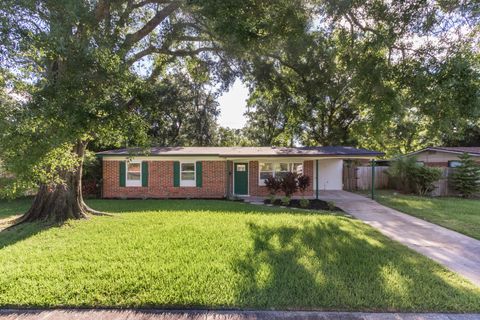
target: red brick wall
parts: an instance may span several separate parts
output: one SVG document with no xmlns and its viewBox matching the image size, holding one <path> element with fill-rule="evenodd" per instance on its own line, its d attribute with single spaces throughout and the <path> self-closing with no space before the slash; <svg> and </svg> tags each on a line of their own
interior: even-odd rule
<svg viewBox="0 0 480 320">
<path fill-rule="evenodd" d="M 448 167 L 448 162 L 424 162 L 425 166 L 432 167 Z"/>
<path fill-rule="evenodd" d="M 269 193 L 267 187 L 259 185 L 259 161 L 249 161 L 249 194 L 252 196 L 268 196 Z M 310 196 L 314 195 L 313 188 L 314 181 L 314 177 L 313 160 L 304 161 L 304 174 L 310 177 L 310 185 L 305 192 L 305 195 Z M 302 195 L 298 192 L 293 195 L 297 196 Z M 282 195 L 281 191 L 278 195 Z"/>
<path fill-rule="evenodd" d="M 202 187 L 173 187 L 173 161 L 149 161 L 149 176 L 148 187 L 119 187 L 119 165 L 118 161 L 111 161 L 105 160 L 103 163 L 103 197 L 106 198 L 222 198 L 226 196 L 226 161 L 202 161 L 203 180 Z"/>
</svg>

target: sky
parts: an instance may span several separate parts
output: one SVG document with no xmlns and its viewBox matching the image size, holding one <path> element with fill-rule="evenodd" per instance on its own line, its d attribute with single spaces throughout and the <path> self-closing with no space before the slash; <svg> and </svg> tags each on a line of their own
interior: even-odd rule
<svg viewBox="0 0 480 320">
<path fill-rule="evenodd" d="M 246 100 L 248 97 L 248 90 L 246 86 L 239 80 L 237 80 L 227 93 L 226 91 L 218 100 L 220 104 L 220 108 L 221 112 L 217 122 L 224 127 L 236 128 L 237 129 L 241 128 L 245 125 L 246 121 L 244 114 L 246 111 Z"/>
</svg>

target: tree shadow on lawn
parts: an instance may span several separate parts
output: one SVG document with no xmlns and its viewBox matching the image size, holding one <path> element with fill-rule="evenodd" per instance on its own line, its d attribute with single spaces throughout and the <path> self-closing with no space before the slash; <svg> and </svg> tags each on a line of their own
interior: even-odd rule
<svg viewBox="0 0 480 320">
<path fill-rule="evenodd" d="M 321 222 L 306 222 L 300 227 L 283 226 L 279 227 L 250 223 L 249 229 L 253 242 L 253 249 L 234 263 L 236 271 L 241 275 L 235 305 L 257 308 L 296 309 L 409 311 L 448 311 L 467 312 L 480 310 L 480 290 L 468 283 L 449 278 L 441 266 L 399 244 L 389 240 L 376 231 L 358 222 L 352 221 L 348 224 L 339 224 L 332 221 Z"/>
<path fill-rule="evenodd" d="M 153 211 L 157 212 L 178 211 L 205 211 L 214 212 L 237 213 L 268 214 L 288 213 L 293 214 L 297 213 L 302 214 L 319 214 L 342 215 L 342 212 L 330 212 L 315 210 L 299 210 L 288 208 L 283 208 L 260 205 L 255 205 L 239 201 L 212 199 L 153 199 L 139 200 L 135 199 L 123 200 L 103 199 L 101 200 L 91 200 L 87 201 L 90 206 L 97 210 L 113 213 L 120 213 L 140 212 Z"/>
<path fill-rule="evenodd" d="M 0 250 L 4 248 L 26 239 L 39 233 L 52 227 L 58 226 L 58 224 L 45 223 L 43 222 L 39 222 L 37 223 L 23 223 L 18 225 L 14 225 L 5 229 L 0 230 Z"/>
<path fill-rule="evenodd" d="M 31 205 L 33 201 L 33 197 L 25 197 L 12 200 L 6 200 L 0 199 L 0 221 L 16 215 L 20 215 L 27 211 Z"/>
</svg>

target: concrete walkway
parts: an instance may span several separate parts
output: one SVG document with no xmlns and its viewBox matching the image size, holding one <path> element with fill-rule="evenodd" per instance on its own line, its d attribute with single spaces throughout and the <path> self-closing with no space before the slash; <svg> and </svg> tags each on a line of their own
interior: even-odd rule
<svg viewBox="0 0 480 320">
<path fill-rule="evenodd" d="M 456 232 L 386 207 L 364 196 L 343 191 L 322 191 L 319 197 L 323 200 L 332 201 L 341 209 L 355 217 L 376 228 L 385 235 L 438 262 L 468 279 L 473 283 L 480 287 L 480 241 Z"/>
<path fill-rule="evenodd" d="M 480 318 L 480 314 L 449 314 L 427 313 L 372 313 L 350 312 L 309 312 L 295 311 L 291 312 L 277 311 L 237 311 L 185 310 L 139 310 L 129 309 L 125 310 L 77 309 L 60 309 L 56 310 L 0 310 L 0 320 L 32 320 L 36 319 L 49 320 L 130 320 L 171 320 L 175 319 L 188 320 L 241 320 L 300 319 L 343 320 L 472 320 Z"/>
</svg>

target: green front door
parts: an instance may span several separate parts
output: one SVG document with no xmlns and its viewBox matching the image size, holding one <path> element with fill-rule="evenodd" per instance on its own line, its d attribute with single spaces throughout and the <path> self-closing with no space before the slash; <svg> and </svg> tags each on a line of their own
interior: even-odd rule
<svg viewBox="0 0 480 320">
<path fill-rule="evenodd" d="M 234 193 L 237 195 L 248 195 L 248 163 L 234 163 Z"/>
</svg>

